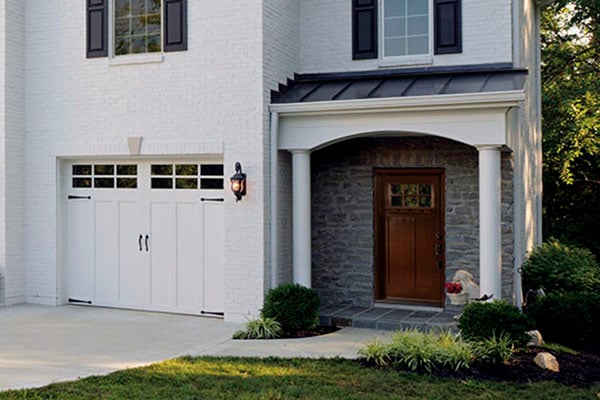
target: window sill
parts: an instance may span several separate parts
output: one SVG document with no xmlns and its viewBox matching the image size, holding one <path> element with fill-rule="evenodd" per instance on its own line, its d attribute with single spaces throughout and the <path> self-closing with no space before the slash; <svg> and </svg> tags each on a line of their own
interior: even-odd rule
<svg viewBox="0 0 600 400">
<path fill-rule="evenodd" d="M 160 63 L 164 61 L 163 53 L 153 53 L 151 54 L 140 54 L 119 56 L 111 57 L 109 60 L 109 66 L 118 66 L 140 64 Z"/>
<path fill-rule="evenodd" d="M 425 56 L 423 57 L 406 57 L 398 59 L 391 58 L 387 59 L 380 59 L 379 64 L 378 63 L 379 68 L 399 67 L 412 66 L 418 66 L 420 65 L 429 66 L 433 64 L 433 56 Z"/>
</svg>

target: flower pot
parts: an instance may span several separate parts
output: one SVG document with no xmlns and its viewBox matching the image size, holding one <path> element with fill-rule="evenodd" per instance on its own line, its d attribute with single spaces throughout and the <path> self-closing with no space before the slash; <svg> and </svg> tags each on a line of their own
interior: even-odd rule
<svg viewBox="0 0 600 400">
<path fill-rule="evenodd" d="M 468 300 L 468 294 L 466 293 L 447 293 L 447 297 L 449 298 L 451 304 L 454 305 L 463 305 L 467 304 Z"/>
</svg>

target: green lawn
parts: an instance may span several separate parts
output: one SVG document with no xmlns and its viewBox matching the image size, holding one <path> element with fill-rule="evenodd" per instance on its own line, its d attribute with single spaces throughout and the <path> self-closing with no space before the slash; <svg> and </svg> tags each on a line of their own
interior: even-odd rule
<svg viewBox="0 0 600 400">
<path fill-rule="evenodd" d="M 553 399 L 596 399 L 600 386 L 589 390 L 575 389 L 552 383 L 540 383 L 523 385 L 442 379 L 408 373 L 377 370 L 360 366 L 352 361 L 342 360 L 269 359 L 239 358 L 197 358 L 185 357 L 142 368 L 121 371 L 102 377 L 91 377 L 75 382 L 54 384 L 40 389 L 4 392 L 0 394 L 0 399 L 152 399 L 381 399 L 490 399 L 531 400 Z"/>
</svg>

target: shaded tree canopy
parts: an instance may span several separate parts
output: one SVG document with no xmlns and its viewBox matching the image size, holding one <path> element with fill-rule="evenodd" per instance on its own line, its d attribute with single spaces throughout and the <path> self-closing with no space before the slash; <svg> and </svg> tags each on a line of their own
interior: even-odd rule
<svg viewBox="0 0 600 400">
<path fill-rule="evenodd" d="M 600 255 L 600 18 L 600 0 L 560 0 L 545 9 L 541 20 L 542 65 L 544 173 L 544 232 L 546 237 L 553 236 L 588 247 L 596 254 Z"/>
</svg>

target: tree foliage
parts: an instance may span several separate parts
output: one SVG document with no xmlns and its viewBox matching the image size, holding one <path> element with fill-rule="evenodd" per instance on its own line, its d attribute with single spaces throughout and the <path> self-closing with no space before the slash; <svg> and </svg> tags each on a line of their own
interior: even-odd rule
<svg viewBox="0 0 600 400">
<path fill-rule="evenodd" d="M 554 236 L 589 247 L 595 254 L 600 255 L 600 223 L 600 134 L 600 0 L 559 0 L 544 10 L 541 21 L 542 58 L 543 123 L 544 139 L 544 191 L 545 233 L 547 237 Z"/>
</svg>

